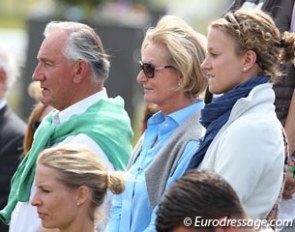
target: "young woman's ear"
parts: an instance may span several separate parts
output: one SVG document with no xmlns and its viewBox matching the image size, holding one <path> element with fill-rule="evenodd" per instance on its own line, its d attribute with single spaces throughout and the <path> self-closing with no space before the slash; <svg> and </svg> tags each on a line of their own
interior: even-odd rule
<svg viewBox="0 0 295 232">
<path fill-rule="evenodd" d="M 256 52 L 253 51 L 253 50 L 249 50 L 245 52 L 244 57 L 242 72 L 243 70 L 244 72 L 249 70 L 250 69 L 255 65 L 257 60 L 257 56 Z"/>
<path fill-rule="evenodd" d="M 88 187 L 86 186 L 80 186 L 77 191 L 76 201 L 76 205 L 79 206 L 85 203 L 90 197 L 90 193 L 91 193 Z"/>
</svg>

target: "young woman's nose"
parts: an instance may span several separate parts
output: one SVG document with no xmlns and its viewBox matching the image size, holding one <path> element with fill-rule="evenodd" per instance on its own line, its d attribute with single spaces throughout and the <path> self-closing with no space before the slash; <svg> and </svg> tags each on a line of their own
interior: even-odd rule
<svg viewBox="0 0 295 232">
<path fill-rule="evenodd" d="M 208 64 L 209 66 L 208 59 L 207 57 L 206 57 L 201 64 L 201 68 L 205 70 L 208 69 Z"/>
<path fill-rule="evenodd" d="M 31 200 L 31 205 L 36 206 L 40 205 L 40 203 L 41 205 L 40 200 L 38 196 L 38 193 L 34 193 L 36 194 L 33 196 L 32 202 Z"/>
</svg>

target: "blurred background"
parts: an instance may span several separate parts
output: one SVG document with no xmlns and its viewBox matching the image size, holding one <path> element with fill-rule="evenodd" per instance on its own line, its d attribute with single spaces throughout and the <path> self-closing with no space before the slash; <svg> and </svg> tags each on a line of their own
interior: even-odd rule
<svg viewBox="0 0 295 232">
<path fill-rule="evenodd" d="M 154 26 L 159 18 L 163 15 L 168 14 L 178 15 L 192 25 L 195 30 L 206 35 L 207 26 L 210 21 L 220 16 L 230 3 L 230 0 L 118 0 L 116 1 L 108 0 L 1 0 L 0 7 L 0 41 L 4 42 L 13 52 L 17 58 L 18 63 L 21 68 L 21 75 L 17 83 L 10 91 L 8 97 L 8 101 L 10 105 L 18 115 L 26 122 L 35 101 L 28 95 L 27 88 L 31 81 L 31 77 L 37 62 L 36 56 L 40 45 L 43 39 L 43 30 L 46 24 L 52 20 L 70 20 L 83 22 L 88 24 L 94 28 L 101 37 L 106 50 L 110 56 L 111 64 L 110 76 L 106 83 L 109 96 L 113 97 L 120 94 L 125 100 L 125 107 L 129 114 L 132 120 L 132 125 L 135 132 L 134 141 L 136 141 L 140 133 L 141 122 L 143 107 L 143 92 L 140 85 L 136 83 L 135 79 L 139 70 L 138 65 L 138 61 L 140 58 L 140 46 L 144 36 L 145 30 L 150 26 Z"/>
</svg>

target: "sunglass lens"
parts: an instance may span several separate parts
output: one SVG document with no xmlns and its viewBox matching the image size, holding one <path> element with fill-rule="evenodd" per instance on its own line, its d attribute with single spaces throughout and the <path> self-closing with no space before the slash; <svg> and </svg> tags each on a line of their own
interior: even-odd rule
<svg viewBox="0 0 295 232">
<path fill-rule="evenodd" d="M 154 68 L 151 64 L 145 63 L 143 65 L 143 70 L 145 74 L 148 78 L 153 78 L 154 76 Z"/>
<path fill-rule="evenodd" d="M 154 77 L 154 73 L 155 69 L 153 65 L 148 63 L 144 63 L 141 61 L 139 61 L 139 65 L 141 69 L 141 71 L 142 69 L 144 73 L 147 78 L 152 78 Z"/>
</svg>

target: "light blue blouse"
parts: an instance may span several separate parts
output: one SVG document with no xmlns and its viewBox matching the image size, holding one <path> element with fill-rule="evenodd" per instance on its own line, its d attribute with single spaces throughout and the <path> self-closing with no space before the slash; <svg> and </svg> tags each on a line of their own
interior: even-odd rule
<svg viewBox="0 0 295 232">
<path fill-rule="evenodd" d="M 128 171 L 130 175 L 125 184 L 125 192 L 119 196 L 114 196 L 113 201 L 113 206 L 111 209 L 111 217 L 106 230 L 108 232 L 142 232 L 155 231 L 156 207 L 152 211 L 149 202 L 146 183 L 144 174 L 148 167 L 174 131 L 177 128 L 192 114 L 201 110 L 204 106 L 203 101 L 198 100 L 196 103 L 166 116 L 159 112 L 152 116 L 148 121 L 141 152 L 137 159 Z M 177 179 L 182 176 L 191 158 L 198 148 L 200 143 L 197 141 L 190 141 L 186 146 L 184 151 L 179 161 L 176 169 L 172 176 L 170 176 L 166 185 L 166 189 Z"/>
</svg>

